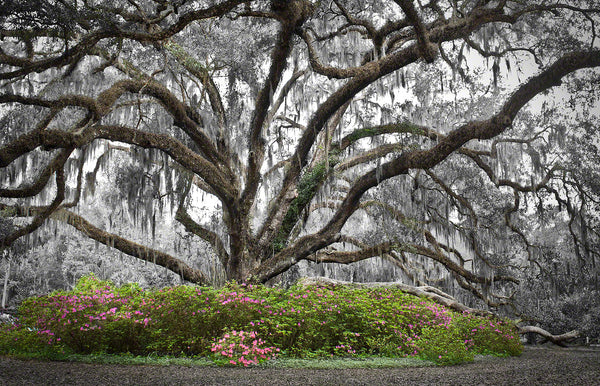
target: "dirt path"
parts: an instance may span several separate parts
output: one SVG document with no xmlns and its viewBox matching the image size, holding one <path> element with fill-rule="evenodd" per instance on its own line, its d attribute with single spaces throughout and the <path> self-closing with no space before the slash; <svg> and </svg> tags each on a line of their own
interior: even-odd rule
<svg viewBox="0 0 600 386">
<path fill-rule="evenodd" d="M 434 367 L 370 369 L 318 370 L 295 369 L 225 368 L 170 366 L 140 366 L 102 365 L 78 363 L 29 361 L 0 358 L 0 385 L 385 385 L 435 385 L 448 384 L 471 385 L 600 385 L 600 350 L 577 348 L 566 349 L 554 348 L 527 348 L 520 358 L 484 358 L 472 363 L 450 367 Z"/>
</svg>

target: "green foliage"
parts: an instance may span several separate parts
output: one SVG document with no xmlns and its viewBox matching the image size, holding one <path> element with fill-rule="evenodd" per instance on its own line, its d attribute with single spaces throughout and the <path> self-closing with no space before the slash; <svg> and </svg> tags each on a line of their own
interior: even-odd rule
<svg viewBox="0 0 600 386">
<path fill-rule="evenodd" d="M 83 277 L 79 279 L 72 291 L 74 293 L 94 292 L 97 290 L 110 289 L 110 282 L 97 279 L 93 273 Z M 63 293 L 60 291 L 58 291 L 53 294 L 58 294 Z"/>
<path fill-rule="evenodd" d="M 196 73 L 201 75 L 208 74 L 209 69 L 203 65 L 197 60 L 190 55 L 184 48 L 171 41 L 165 44 L 165 48 L 172 54 L 188 69 L 192 72 Z"/>
<path fill-rule="evenodd" d="M 20 325 L 0 324 L 0 354 L 4 354 L 20 356 L 48 358 L 59 358 L 70 350 L 65 350 L 65 346 L 58 341 L 49 339 L 48 335 L 33 328 Z"/>
<path fill-rule="evenodd" d="M 273 248 L 275 254 L 284 248 L 291 231 L 298 221 L 303 210 L 311 201 L 324 181 L 327 177 L 327 165 L 325 159 L 315 165 L 313 169 L 304 174 L 298 184 L 298 195 L 292 202 L 285 216 L 280 230 L 277 236 L 273 242 Z M 333 156 L 328 158 L 329 168 L 333 168 L 339 161 L 338 157 Z"/>
<path fill-rule="evenodd" d="M 457 364 L 473 360 L 474 354 L 473 350 L 469 350 L 467 346 L 468 342 L 461 333 L 460 328 L 453 324 L 444 329 L 436 328 L 427 328 L 422 331 L 421 340 L 420 344 L 422 348 L 420 355 L 423 359 L 430 360 L 438 364 L 445 365 L 450 365 Z"/>
<path fill-rule="evenodd" d="M 500 320 L 490 317 L 484 318 L 468 313 L 464 313 L 461 318 L 456 321 L 456 326 L 460 328 L 460 333 L 465 339 L 464 343 L 474 354 L 488 354 L 500 356 L 517 356 L 522 353 L 523 347 L 520 341 L 518 330 L 516 326 L 511 321 L 505 320 Z"/>
<path fill-rule="evenodd" d="M 429 300 L 413 297 L 393 288 L 357 289 L 342 286 L 333 288 L 294 286 L 288 290 L 230 283 L 220 290 L 185 285 L 153 291 L 143 291 L 136 284 L 113 288 L 111 283 L 89 276 L 81 279 L 73 291 L 52 293 L 46 296 L 27 299 L 20 307 L 19 327 L 3 327 L 0 333 L 0 354 L 24 352 L 30 347 L 48 347 L 58 351 L 67 349 L 77 353 L 124 353 L 211 357 L 219 364 L 251 365 L 267 360 L 277 351 L 289 358 L 363 357 L 368 356 L 419 357 L 443 364 L 452 364 L 472 360 L 474 354 L 519 355 L 522 349 L 514 326 L 508 322 L 453 312 Z"/>
</svg>

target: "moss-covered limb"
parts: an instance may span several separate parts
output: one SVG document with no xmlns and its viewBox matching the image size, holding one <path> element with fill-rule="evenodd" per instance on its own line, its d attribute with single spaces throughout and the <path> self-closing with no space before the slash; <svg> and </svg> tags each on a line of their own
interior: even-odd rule
<svg viewBox="0 0 600 386">
<path fill-rule="evenodd" d="M 494 282 L 512 282 L 517 284 L 520 282 L 513 277 L 502 275 L 497 275 L 490 277 L 481 276 L 474 273 L 453 261 L 439 250 L 426 247 L 421 245 L 410 243 L 399 243 L 392 245 L 392 248 L 398 252 L 405 252 L 426 257 L 427 257 L 442 264 L 447 270 L 456 275 L 463 278 L 471 283 L 486 284 Z"/>
<path fill-rule="evenodd" d="M 347 135 L 339 142 L 333 143 L 331 148 L 341 151 L 347 148 L 357 141 L 363 138 L 373 137 L 386 134 L 401 133 L 413 134 L 434 139 L 437 137 L 437 134 L 428 128 L 423 126 L 417 125 L 407 121 L 403 122 L 388 124 L 365 128 L 358 129 Z"/>
<path fill-rule="evenodd" d="M 106 61 L 94 70 L 96 72 L 102 71 L 109 66 L 113 67 L 129 77 L 133 79 L 150 79 L 150 76 L 135 66 L 132 62 L 118 56 L 118 54 L 112 53 L 103 48 L 97 47 L 92 47 L 89 51 L 89 55 L 94 55 L 104 59 Z M 117 40 L 117 50 L 119 50 L 122 45 L 122 39 Z"/>
<path fill-rule="evenodd" d="M 455 310 L 459 312 L 468 312 L 476 315 L 487 316 L 494 315 L 486 310 L 473 309 L 458 302 L 451 296 L 434 287 L 426 286 L 415 287 L 400 283 L 393 282 L 381 283 L 351 283 L 328 278 L 318 277 L 302 278 L 297 284 L 304 286 L 310 286 L 314 285 L 325 286 L 334 286 L 342 285 L 357 288 L 397 288 L 406 293 L 416 296 L 431 299 L 447 307 Z"/>
<path fill-rule="evenodd" d="M 184 131 L 199 147 L 205 156 L 228 172 L 230 179 L 233 175 L 230 170 L 231 152 L 226 149 L 222 137 L 216 144 L 200 129 L 204 124 L 198 112 L 178 99 L 170 90 L 150 76 L 136 67 L 132 63 L 122 59 L 116 60 L 103 50 L 97 49 L 92 52 L 107 60 L 113 60 L 112 66 L 129 76 L 132 80 L 124 80 L 114 83 L 109 89 L 105 90 L 98 96 L 97 103 L 103 110 L 103 114 L 114 108 L 115 101 L 125 92 L 138 93 L 148 95 L 158 101 L 173 118 L 176 125 Z M 221 108 L 224 118 L 224 110 L 221 104 Z"/>
<path fill-rule="evenodd" d="M 63 168 L 58 168 L 55 173 L 56 187 L 56 195 L 52 202 L 47 206 L 43 206 L 33 215 L 34 217 L 30 223 L 17 229 L 3 238 L 0 238 L 0 250 L 11 245 L 16 240 L 21 237 L 31 233 L 36 230 L 46 221 L 65 199 L 65 174 Z M 69 148 L 69 154 L 74 150 Z"/>
<path fill-rule="evenodd" d="M 580 335 L 579 331 L 575 330 L 565 333 L 558 335 L 554 335 L 547 331 L 539 327 L 535 326 L 524 326 L 519 328 L 519 334 L 535 333 L 552 342 L 553 343 L 562 347 L 568 347 L 565 343 L 575 339 L 579 337 Z"/>
<path fill-rule="evenodd" d="M 63 208 L 56 208 L 65 195 L 58 194 L 54 202 L 48 207 L 42 206 L 36 207 L 13 206 L 0 203 L 0 215 L 7 217 L 35 217 L 33 222 L 28 226 L 26 230 L 36 225 L 36 219 L 44 220 L 47 218 L 70 225 L 79 231 L 84 235 L 101 243 L 131 256 L 162 266 L 179 275 L 184 279 L 197 284 L 211 284 L 202 272 L 189 266 L 183 261 L 165 253 L 134 242 L 114 234 L 105 231 L 96 227 L 81 216 Z M 65 184 L 59 181 L 65 177 L 61 175 L 56 177 L 60 184 L 63 188 Z"/>
<path fill-rule="evenodd" d="M 198 60 L 191 55 L 182 47 L 178 44 L 172 41 L 168 41 L 164 46 L 166 50 L 170 52 L 187 71 L 196 78 L 199 79 L 207 95 L 212 110 L 216 117 L 218 124 L 218 136 L 216 140 L 217 149 L 224 155 L 223 159 L 229 158 L 233 164 L 239 164 L 242 162 L 238 159 L 238 155 L 229 148 L 226 136 L 227 116 L 220 92 L 213 80 L 211 73 L 219 69 L 216 67 L 212 68 L 204 65 Z M 190 109 L 194 114 L 196 110 Z"/>
<path fill-rule="evenodd" d="M 336 166 L 337 171 L 341 171 L 346 170 L 358 165 L 373 161 L 392 153 L 401 151 L 406 150 L 413 150 L 417 149 L 417 145 L 406 145 L 394 143 L 395 144 L 385 144 L 373 149 L 360 153 L 353 157 L 348 159 Z"/>
<path fill-rule="evenodd" d="M 176 213 L 175 219 L 183 225 L 187 231 L 201 238 L 210 244 L 217 255 L 223 266 L 226 266 L 229 259 L 229 256 L 221 239 L 216 233 L 200 225 L 191 218 L 185 209 L 181 205 Z"/>
<path fill-rule="evenodd" d="M 376 245 L 365 247 L 359 250 L 353 251 L 334 251 L 322 250 L 315 254 L 307 256 L 306 260 L 311 260 L 315 262 L 326 262 L 344 264 L 348 264 L 368 259 L 373 257 L 380 256 L 391 251 L 392 245 L 388 242 L 384 242 Z"/>
<path fill-rule="evenodd" d="M 458 202 L 469 211 L 471 218 L 473 222 L 473 226 L 477 227 L 478 220 L 477 216 L 473 208 L 469 202 L 463 197 L 453 191 L 451 187 L 445 184 L 443 180 L 430 170 L 425 170 L 426 174 L 447 193 L 451 197 Z"/>
<path fill-rule="evenodd" d="M 191 267 L 181 260 L 168 254 L 131 241 L 117 235 L 107 232 L 96 227 L 80 216 L 72 212 L 62 209 L 58 209 L 50 218 L 69 224 L 86 236 L 112 248 L 119 250 L 124 253 L 137 258 L 143 260 L 162 266 L 179 275 L 184 279 L 197 284 L 211 284 L 206 277 L 201 271 Z"/>
<path fill-rule="evenodd" d="M 284 218 L 281 226 L 271 245 L 274 253 L 281 251 L 287 244 L 291 233 L 301 216 L 303 212 L 311 202 L 318 190 L 326 179 L 328 174 L 328 167 L 331 168 L 341 165 L 338 156 L 340 151 L 339 148 L 332 148 L 329 154 L 329 161 L 328 166 L 323 160 L 315 164 L 315 166 L 304 174 L 300 180 L 297 187 L 298 193 L 297 197 L 293 200 Z M 396 213 L 396 217 L 406 226 L 412 229 L 420 229 L 419 224 L 413 219 L 408 219 L 404 215 Z M 361 205 L 365 207 L 376 204 L 370 201 Z M 388 205 L 385 209 L 393 211 L 392 207 Z M 389 145 L 396 149 L 397 145 Z"/>
<path fill-rule="evenodd" d="M 0 188 L 0 197 L 9 198 L 17 198 L 32 197 L 40 193 L 47 185 L 53 173 L 54 173 L 60 168 L 64 168 L 65 163 L 72 153 L 73 149 L 63 149 L 34 179 L 33 183 L 29 185 L 14 189 L 6 189 Z"/>
<path fill-rule="evenodd" d="M 329 120 L 325 126 L 325 131 L 317 139 L 317 150 L 310 163 L 310 168 L 323 157 L 327 154 L 331 156 L 339 156 L 343 151 L 337 146 L 332 146 L 333 142 L 333 136 L 332 134 L 340 124 L 344 115 L 348 109 L 351 103 L 351 99 L 339 108 Z"/>
<path fill-rule="evenodd" d="M 453 273 L 453 277 L 460 287 L 473 294 L 477 298 L 481 300 L 490 307 L 497 308 L 501 306 L 509 306 L 515 311 L 514 305 L 510 302 L 505 300 L 497 301 L 492 300 L 492 298 L 499 298 L 500 296 L 493 294 L 488 291 L 484 294 L 482 290 L 473 285 L 462 277 Z"/>
<path fill-rule="evenodd" d="M 236 187 L 232 185 L 228 177 L 211 162 L 194 152 L 182 143 L 167 135 L 150 133 L 123 126 L 103 126 L 99 125 L 84 129 L 79 133 L 72 133 L 59 130 L 48 130 L 29 132 L 19 137 L 6 146 L 0 148 L 0 167 L 4 167 L 10 164 L 17 158 L 41 146 L 51 149 L 77 148 L 82 147 L 98 139 L 104 139 L 126 143 L 148 149 L 157 149 L 169 155 L 171 159 L 200 177 L 213 188 L 216 195 L 228 202 L 232 202 L 237 193 Z"/>
<path fill-rule="evenodd" d="M 275 45 L 270 55 L 270 62 L 268 74 L 255 99 L 255 107 L 251 117 L 248 137 L 249 143 L 245 174 L 245 187 L 240 198 L 242 216 L 248 216 L 255 201 L 262 176 L 261 170 L 264 160 L 267 143 L 263 136 L 264 127 L 269 117 L 269 110 L 272 105 L 272 95 L 281 83 L 288 59 L 292 52 L 293 46 L 293 39 L 297 31 L 312 12 L 312 4 L 306 0 L 282 2 L 275 13 L 283 18 L 278 30 Z M 289 182 L 284 180 L 282 190 L 284 196 Z"/>
<path fill-rule="evenodd" d="M 296 83 L 301 77 L 308 73 L 308 69 L 303 69 L 305 70 L 295 71 L 285 84 L 281 88 L 281 90 L 277 98 L 273 103 L 269 111 L 265 124 L 268 127 L 275 117 L 275 115 L 285 100 L 285 99 Z M 284 116 L 282 119 L 288 120 Z"/>
<path fill-rule="evenodd" d="M 328 175 L 327 173 L 329 168 L 333 168 L 339 161 L 336 156 L 330 156 L 327 161 L 323 160 L 319 162 L 311 169 L 306 172 L 301 178 L 298 184 L 297 189 L 298 193 L 296 198 L 292 202 L 285 216 L 281 226 L 275 238 L 272 242 L 272 247 L 274 254 L 280 251 L 287 245 L 288 239 L 292 230 L 300 218 L 304 210 L 312 200 L 319 189 L 325 181 Z"/>
<path fill-rule="evenodd" d="M 186 209 L 186 202 L 188 199 L 194 180 L 197 180 L 196 176 L 188 172 L 183 172 L 185 176 L 183 182 L 182 186 L 178 187 L 180 194 L 178 208 L 175 215 L 175 220 L 182 224 L 187 231 L 199 237 L 210 244 L 213 250 L 216 254 L 223 268 L 227 266 L 229 259 L 229 255 L 224 244 L 218 234 L 202 226 L 192 219 Z"/>
</svg>

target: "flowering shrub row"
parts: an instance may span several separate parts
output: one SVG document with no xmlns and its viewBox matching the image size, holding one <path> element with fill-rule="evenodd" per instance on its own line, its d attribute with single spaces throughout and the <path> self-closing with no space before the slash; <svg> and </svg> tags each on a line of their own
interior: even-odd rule
<svg viewBox="0 0 600 386">
<path fill-rule="evenodd" d="M 216 363 L 247 366 L 271 359 L 276 353 L 297 357 L 374 355 L 393 356 L 418 356 L 441 363 L 455 363 L 472 359 L 474 354 L 519 355 L 522 349 L 514 325 L 504 321 L 467 314 L 458 314 L 436 303 L 411 296 L 392 288 L 363 289 L 312 287 L 293 287 L 287 290 L 259 286 L 231 284 L 219 290 L 192 286 L 181 286 L 145 292 L 135 284 L 115 287 L 92 276 L 82 278 L 73 290 L 28 299 L 20 306 L 18 327 L 0 327 L 0 352 L 19 351 L 19 339 L 25 339 L 23 335 L 34 335 L 38 344 L 80 353 L 103 352 L 114 353 L 194 355 L 212 357 Z"/>
</svg>

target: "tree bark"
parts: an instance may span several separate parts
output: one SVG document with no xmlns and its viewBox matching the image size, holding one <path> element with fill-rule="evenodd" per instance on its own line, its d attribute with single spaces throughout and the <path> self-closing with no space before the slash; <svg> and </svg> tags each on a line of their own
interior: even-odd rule
<svg viewBox="0 0 600 386">
<path fill-rule="evenodd" d="M 531 333 L 535 333 L 541 336 L 547 340 L 553 343 L 562 347 L 567 347 L 565 343 L 573 340 L 579 337 L 580 333 L 576 329 L 569 332 L 558 335 L 554 335 L 543 329 L 539 327 L 533 326 L 524 326 L 519 328 L 519 334 Z"/>
<path fill-rule="evenodd" d="M 10 272 L 10 261 L 7 261 L 7 266 L 5 274 L 4 281 L 1 306 L 2 309 L 6 308 L 7 299 L 8 293 L 8 283 Z"/>
</svg>

